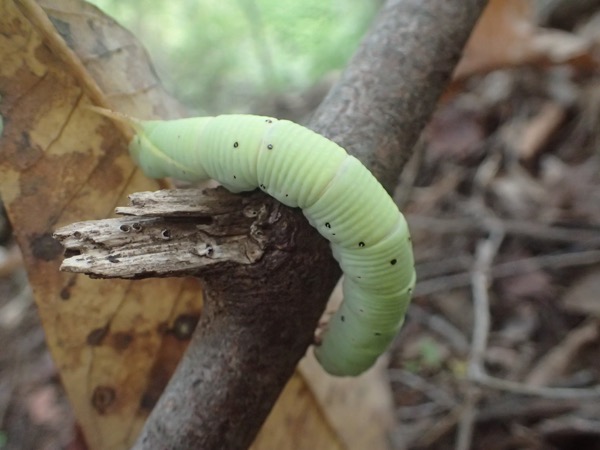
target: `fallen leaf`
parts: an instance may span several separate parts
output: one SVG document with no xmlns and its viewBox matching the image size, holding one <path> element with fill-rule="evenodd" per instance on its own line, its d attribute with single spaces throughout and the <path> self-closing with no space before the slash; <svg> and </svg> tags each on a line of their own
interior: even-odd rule
<svg viewBox="0 0 600 450">
<path fill-rule="evenodd" d="M 4 128 L 0 143 L 0 192 L 23 256 L 49 346 L 77 418 L 92 449 L 129 448 L 188 342 L 170 342 L 165 333 L 180 314 L 201 314 L 201 296 L 196 283 L 184 280 L 104 281 L 59 272 L 63 249 L 51 236 L 55 228 L 76 221 L 110 216 L 116 205 L 124 203 L 127 193 L 156 188 L 160 185 L 143 177 L 127 155 L 125 138 L 110 122 L 86 109 L 86 105 L 97 103 L 137 115 L 176 115 L 173 101 L 167 98 L 151 71 L 131 71 L 132 64 L 149 66 L 132 49 L 132 38 L 111 49 L 101 45 L 103 35 L 118 36 L 116 24 L 98 13 L 95 8 L 80 2 L 43 2 L 49 17 L 36 2 L 0 2 L 0 90 L 2 97 L 0 107 Z M 129 72 L 128 84 L 117 88 L 106 81 L 99 82 L 88 74 L 86 65 L 102 71 L 103 63 L 108 71 L 103 78 L 108 81 L 114 73 Z M 87 51 L 85 59 L 79 59 L 63 41 L 76 42 Z M 93 38 L 85 42 L 74 35 L 78 23 Z M 58 24 L 61 34 L 57 34 L 53 24 Z"/>
<path fill-rule="evenodd" d="M 492 70 L 529 64 L 561 64 L 569 62 L 587 67 L 599 64 L 591 52 L 593 47 L 590 39 L 563 31 L 542 29 L 535 24 L 535 3 L 531 0 L 491 0 L 477 24 L 464 50 L 462 59 L 457 66 L 454 73 L 455 80 L 459 80 L 477 73 L 488 72 Z"/>
<path fill-rule="evenodd" d="M 114 123 L 88 110 L 87 105 L 104 106 L 139 117 L 179 117 L 183 109 L 164 92 L 142 48 L 130 34 L 89 4 L 76 0 L 18 1 L 0 2 L 0 89 L 2 96 L 0 107 L 4 128 L 0 141 L 0 193 L 17 238 L 50 348 L 86 442 L 92 450 L 130 448 L 188 344 L 171 331 L 181 317 L 199 318 L 203 302 L 197 281 L 189 279 L 153 279 L 140 281 L 100 280 L 59 272 L 63 248 L 51 237 L 54 229 L 76 221 L 110 217 L 116 206 L 126 204 L 126 196 L 132 192 L 157 189 L 163 185 L 147 180 L 134 166 L 126 151 L 127 132 L 116 127 Z M 298 448 L 387 448 L 385 433 L 392 416 L 387 388 L 379 370 L 352 381 L 334 380 L 316 367 L 304 369 L 292 378 L 256 442 L 256 448 L 293 448 L 291 443 L 298 442 Z"/>
</svg>

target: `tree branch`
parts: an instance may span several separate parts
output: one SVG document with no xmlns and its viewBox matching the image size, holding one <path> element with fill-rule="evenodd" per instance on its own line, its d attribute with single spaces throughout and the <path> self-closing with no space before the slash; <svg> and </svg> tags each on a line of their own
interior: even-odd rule
<svg viewBox="0 0 600 450">
<path fill-rule="evenodd" d="M 299 211 L 286 208 L 260 194 L 252 194 L 268 212 L 261 220 L 266 239 L 257 246 L 262 255 L 256 264 L 231 264 L 200 268 L 205 286 L 205 310 L 188 350 L 163 395 L 151 413 L 135 447 L 139 449 L 220 448 L 224 449 L 247 448 L 251 443 L 284 385 L 312 340 L 315 327 L 329 295 L 340 273 L 325 242 L 308 224 Z M 485 4 L 486 0 L 389 0 L 347 70 L 313 117 L 310 127 L 334 140 L 358 157 L 371 169 L 389 191 L 393 189 L 400 171 L 452 73 L 463 46 Z M 232 201 L 243 205 L 245 196 L 229 196 Z M 257 243 L 248 230 L 243 241 Z"/>
<path fill-rule="evenodd" d="M 116 213 L 133 217 L 80 222 L 69 225 L 55 231 L 54 236 L 64 246 L 66 257 L 61 265 L 61 270 L 89 275 L 98 278 L 113 278 L 136 279 L 152 277 L 195 276 L 212 272 L 223 272 L 230 270 L 232 266 L 258 264 L 269 247 L 276 244 L 269 241 L 273 226 L 287 226 L 280 223 L 280 206 L 275 202 L 265 203 L 265 196 L 255 193 L 243 196 L 234 195 L 222 188 L 211 190 L 166 190 L 154 192 L 142 192 L 130 195 L 131 206 L 117 208 Z"/>
<path fill-rule="evenodd" d="M 142 278 L 198 275 L 203 279 L 205 303 L 200 321 L 185 354 L 168 386 L 153 411 L 135 448 L 143 449 L 220 448 L 244 448 L 249 446 L 298 362 L 314 339 L 314 332 L 324 305 L 339 276 L 339 268 L 332 258 L 326 241 L 305 220 L 299 211 L 290 209 L 258 191 L 244 195 L 234 195 L 219 187 L 215 190 L 177 190 L 139 193 L 131 196 L 132 206 L 118 208 L 117 212 L 133 216 L 75 223 L 57 230 L 54 235 L 67 250 L 61 269 L 102 278 Z M 314 267 L 318 267 L 320 276 L 314 274 Z"/>
<path fill-rule="evenodd" d="M 412 153 L 412 148 L 431 115 L 439 98 L 449 81 L 465 44 L 488 0 L 451 0 L 442 2 L 434 0 L 388 0 L 339 81 L 332 89 L 315 113 L 311 122 L 312 129 L 335 141 L 363 162 L 390 193 L 394 190 L 403 167 Z"/>
</svg>

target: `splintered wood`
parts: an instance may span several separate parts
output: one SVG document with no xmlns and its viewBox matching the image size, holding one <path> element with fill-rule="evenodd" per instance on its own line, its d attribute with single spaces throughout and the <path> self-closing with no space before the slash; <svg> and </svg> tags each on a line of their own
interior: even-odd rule
<svg viewBox="0 0 600 450">
<path fill-rule="evenodd" d="M 82 273 L 101 278 L 137 278 L 194 275 L 206 267 L 226 263 L 251 264 L 262 258 L 264 238 L 261 228 L 269 218 L 269 212 L 256 196 L 247 196 L 241 199 L 228 193 L 223 189 L 203 191 L 191 189 L 138 193 L 130 196 L 131 206 L 117 208 L 117 212 L 127 217 L 73 223 L 57 230 L 54 235 L 65 248 L 65 258 L 61 266 L 62 271 Z M 228 223 L 227 234 L 223 233 L 223 223 Z"/>
</svg>

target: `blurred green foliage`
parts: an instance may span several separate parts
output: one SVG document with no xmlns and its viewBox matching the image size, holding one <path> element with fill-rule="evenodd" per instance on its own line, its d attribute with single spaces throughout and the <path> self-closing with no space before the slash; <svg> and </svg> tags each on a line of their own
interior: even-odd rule
<svg viewBox="0 0 600 450">
<path fill-rule="evenodd" d="M 99 7 L 135 34 L 147 48 L 166 87 L 181 100 L 200 113 L 247 112 L 270 97 L 308 89 L 329 73 L 344 66 L 353 53 L 381 4 L 381 0 L 305 0 L 301 2 L 280 0 L 184 0 L 169 2 L 155 0 L 135 1 L 109 0 L 91 0 Z"/>
</svg>

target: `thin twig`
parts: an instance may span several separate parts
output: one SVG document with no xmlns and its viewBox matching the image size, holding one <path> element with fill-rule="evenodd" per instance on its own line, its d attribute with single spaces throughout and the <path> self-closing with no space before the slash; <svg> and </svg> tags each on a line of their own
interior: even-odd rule
<svg viewBox="0 0 600 450">
<path fill-rule="evenodd" d="M 569 267 L 590 265 L 600 263 L 600 250 L 588 250 L 590 251 L 560 253 L 548 255 L 543 255 L 506 262 L 492 267 L 489 275 L 493 279 L 508 277 L 532 272 L 546 268 L 551 268 L 556 269 Z M 434 278 L 420 282 L 416 287 L 415 292 L 415 296 L 420 296 L 429 295 L 433 293 L 464 287 L 470 284 L 471 276 L 468 272 L 462 272 L 457 274 Z"/>
<path fill-rule="evenodd" d="M 526 385 L 534 387 L 551 384 L 560 377 L 567 372 L 567 370 L 578 357 L 583 347 L 597 341 L 600 334 L 600 325 L 596 318 L 592 317 L 575 328 L 570 330 L 563 340 L 546 353 L 543 357 L 540 358 L 530 371 L 524 381 Z"/>
<path fill-rule="evenodd" d="M 479 243 L 476 252 L 476 262 L 472 275 L 472 284 L 474 308 L 474 326 L 468 372 L 469 378 L 480 372 L 484 362 L 490 326 L 490 318 L 488 289 L 490 281 L 489 273 L 493 260 L 497 253 L 504 238 L 504 230 L 500 225 L 494 224 L 489 238 Z M 471 445 L 480 391 L 472 386 L 467 389 L 466 406 L 459 423 L 455 448 L 459 450 L 468 450 Z"/>
<path fill-rule="evenodd" d="M 462 271 L 468 274 L 468 269 L 469 271 L 473 264 L 473 255 L 466 250 L 453 252 L 446 258 L 440 258 L 439 250 L 435 248 L 433 258 L 418 263 L 417 267 L 417 271 L 419 275 L 419 280 L 430 280 L 455 274 Z M 428 258 L 428 255 L 422 255 L 421 257 Z"/>
<path fill-rule="evenodd" d="M 397 419 L 403 422 L 408 421 L 412 422 L 419 420 L 427 419 L 445 412 L 448 408 L 435 401 L 428 401 L 420 404 L 398 407 L 395 412 Z"/>
<path fill-rule="evenodd" d="M 463 333 L 457 328 L 440 315 L 431 313 L 426 311 L 417 304 L 412 304 L 408 312 L 408 318 L 424 325 L 432 331 L 444 338 L 456 352 L 463 355 L 469 352 L 469 344 Z"/>
<path fill-rule="evenodd" d="M 474 305 L 474 325 L 471 355 L 469 362 L 468 377 L 470 381 L 484 386 L 526 395 L 532 395 L 544 398 L 563 399 L 600 397 L 600 385 L 589 388 L 557 388 L 528 386 L 521 383 L 500 379 L 490 376 L 485 372 L 484 363 L 490 326 L 490 313 L 488 289 L 492 274 L 497 275 L 501 273 L 516 273 L 515 262 L 511 263 L 513 267 L 509 269 L 508 264 L 497 266 L 491 271 L 491 264 L 504 238 L 504 231 L 500 223 L 493 224 L 489 238 L 479 243 L 476 254 L 476 264 L 471 277 Z M 477 412 L 477 403 L 481 395 L 480 390 L 470 386 L 467 391 L 464 410 L 459 423 L 455 448 L 459 450 L 468 450 L 471 446 L 472 439 Z M 560 260 L 556 259 L 556 254 L 543 257 L 547 264 L 549 259 L 559 266 L 574 262 L 568 255 L 562 255 Z M 594 257 L 600 256 L 600 251 L 584 252 L 585 253 L 595 253 Z M 581 253 L 575 260 L 582 262 Z"/>
<path fill-rule="evenodd" d="M 486 387 L 518 394 L 534 396 L 547 399 L 577 399 L 600 398 L 600 385 L 587 388 L 561 388 L 547 387 L 529 386 L 525 384 L 502 379 L 488 375 L 483 370 L 473 375 L 471 380 L 481 385 Z"/>
<path fill-rule="evenodd" d="M 422 434 L 420 438 L 414 443 L 414 447 L 421 448 L 428 448 L 448 433 L 456 424 L 463 415 L 466 407 L 466 404 L 460 404 L 441 419 L 435 422 L 433 426 L 427 430 L 427 432 Z"/>
<path fill-rule="evenodd" d="M 566 243 L 574 243 L 585 244 L 589 249 L 600 245 L 599 230 L 551 226 L 543 223 L 520 220 L 509 220 L 493 218 L 494 222 L 499 220 L 507 235 L 513 235 L 542 240 Z M 485 233 L 489 227 L 489 218 L 476 217 L 443 218 L 426 216 L 415 214 L 410 214 L 406 217 L 410 226 L 419 229 L 423 229 L 442 234 L 462 234 L 470 232 L 478 232 Z"/>
<path fill-rule="evenodd" d="M 411 389 L 419 391 L 439 405 L 442 405 L 446 407 L 452 407 L 456 406 L 456 400 L 447 392 L 416 374 L 403 369 L 392 369 L 387 372 L 391 382 L 395 382 L 403 384 Z"/>
<path fill-rule="evenodd" d="M 474 370 L 482 365 L 485 358 L 488 336 L 491 322 L 490 318 L 488 288 L 491 279 L 490 274 L 492 262 L 497 253 L 504 238 L 503 228 L 497 227 L 492 232 L 489 238 L 479 243 L 476 253 L 476 262 L 472 277 L 472 283 L 474 306 L 474 312 L 475 320 L 472 341 L 472 345 L 469 371 Z"/>
</svg>

